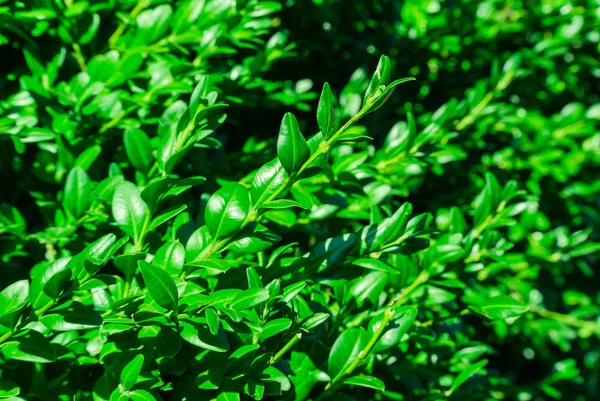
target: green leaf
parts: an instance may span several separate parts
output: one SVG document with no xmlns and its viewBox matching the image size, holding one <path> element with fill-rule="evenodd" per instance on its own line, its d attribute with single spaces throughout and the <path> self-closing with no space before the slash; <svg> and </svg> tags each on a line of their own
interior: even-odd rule
<svg viewBox="0 0 600 401">
<path fill-rule="evenodd" d="M 418 313 L 417 307 L 413 306 L 402 306 L 394 310 L 395 316 L 381 336 L 379 340 L 374 347 L 374 351 L 382 351 L 390 348 L 396 345 L 408 331 L 415 321 Z M 385 315 L 382 313 L 372 318 L 368 326 L 368 331 L 374 335 L 379 328 Z"/>
<path fill-rule="evenodd" d="M 263 327 L 261 332 L 259 336 L 259 340 L 264 340 L 268 338 L 272 337 L 288 329 L 292 324 L 292 320 L 285 318 L 275 319 L 270 321 Z"/>
<path fill-rule="evenodd" d="M 356 376 L 345 378 L 342 382 L 343 384 L 354 385 L 362 387 L 370 388 L 379 391 L 385 391 L 385 384 L 379 379 L 372 376 L 362 375 L 358 375 L 360 376 Z"/>
<path fill-rule="evenodd" d="M 221 392 L 217 397 L 217 401 L 240 401 L 240 395 L 239 393 L 229 392 Z"/>
<path fill-rule="evenodd" d="M 350 233 L 328 239 L 317 244 L 310 252 L 308 259 L 307 267 L 316 267 L 319 272 L 342 263 L 345 258 L 350 252 L 356 241 L 356 235 Z"/>
<path fill-rule="evenodd" d="M 148 232 L 155 230 L 158 227 L 168 221 L 182 212 L 187 209 L 187 205 L 183 204 L 185 205 L 174 206 L 170 208 L 154 218 L 147 229 Z"/>
<path fill-rule="evenodd" d="M 529 310 L 528 306 L 507 295 L 500 295 L 478 300 L 476 304 L 470 304 L 469 308 L 476 312 L 494 320 L 505 319 L 520 316 Z"/>
<path fill-rule="evenodd" d="M 409 77 L 396 80 L 391 83 L 384 88 L 380 86 L 374 95 L 373 104 L 368 108 L 368 113 L 378 110 L 391 96 L 397 86 L 403 83 L 416 80 L 415 78 Z"/>
<path fill-rule="evenodd" d="M 362 307 L 365 301 L 369 300 L 374 304 L 381 293 L 382 293 L 387 282 L 388 277 L 386 273 L 378 271 L 374 271 L 358 278 L 353 283 L 348 293 L 348 297 L 354 299 L 359 308 Z"/>
<path fill-rule="evenodd" d="M 150 392 L 146 390 L 140 389 L 136 389 L 130 393 L 129 398 L 132 401 L 156 401 L 160 400 L 160 399 L 156 397 Z"/>
<path fill-rule="evenodd" d="M 205 311 L 205 315 L 210 332 L 214 335 L 218 333 L 220 325 L 220 321 L 218 316 L 216 312 L 213 308 L 206 308 Z"/>
<path fill-rule="evenodd" d="M 363 105 L 364 107 L 373 98 L 377 91 L 381 87 L 385 87 L 390 77 L 391 64 L 388 56 L 382 55 L 379 60 L 376 70 L 373 75 L 364 96 Z"/>
<path fill-rule="evenodd" d="M 175 357 L 181 348 L 181 337 L 177 328 L 173 325 L 168 325 L 164 323 L 157 323 L 161 326 L 145 326 L 138 332 L 138 340 L 143 344 L 146 349 L 154 349 L 157 355 L 169 358 Z M 162 314 L 160 316 L 166 320 L 166 319 Z"/>
<path fill-rule="evenodd" d="M 305 330 L 310 330 L 318 326 L 323 323 L 327 320 L 329 319 L 330 315 L 325 313 L 316 313 L 316 314 L 308 318 L 303 322 L 302 327 Z"/>
<path fill-rule="evenodd" d="M 589 242 L 578 246 L 568 251 L 568 255 L 572 257 L 579 257 L 600 252 L 600 243 Z"/>
<path fill-rule="evenodd" d="M 0 379 L 0 398 L 8 398 L 18 396 L 20 393 L 20 388 L 16 383 L 11 380 L 5 378 L 1 378 L 3 379 Z"/>
<path fill-rule="evenodd" d="M 206 206 L 205 213 L 205 220 L 209 231 L 213 238 L 219 239 L 235 232 L 241 227 L 247 216 L 250 208 L 250 195 L 248 189 L 243 185 L 236 183 L 227 184 L 210 197 Z"/>
<path fill-rule="evenodd" d="M 2 345 L 1 350 L 4 358 L 29 362 L 48 363 L 53 362 L 56 358 L 55 349 L 48 339 L 41 334 L 35 331 L 29 331 L 28 333 L 12 339 Z"/>
<path fill-rule="evenodd" d="M 140 241 L 145 233 L 145 228 L 149 222 L 150 216 L 148 207 L 141 197 L 141 192 L 135 185 L 129 182 L 124 182 L 119 185 L 115 191 L 112 203 L 112 209 L 113 217 L 121 229 L 128 235 L 134 238 L 135 242 Z"/>
<path fill-rule="evenodd" d="M 335 119 L 333 103 L 333 96 L 329 84 L 325 83 L 323 87 L 321 95 L 318 103 L 317 112 L 317 119 L 318 125 L 325 138 L 329 138 L 333 132 Z"/>
<path fill-rule="evenodd" d="M 161 268 L 172 274 L 180 274 L 183 268 L 185 261 L 185 249 L 182 244 L 177 241 L 168 241 L 157 250 L 153 260 L 152 259 L 152 264 Z"/>
<path fill-rule="evenodd" d="M 202 390 L 215 390 L 219 388 L 224 378 L 224 374 L 222 370 L 216 369 L 210 369 L 204 372 L 200 373 L 197 377 L 195 382 L 198 388 Z"/>
<path fill-rule="evenodd" d="M 250 267 L 246 269 L 246 274 L 249 288 L 264 288 L 264 286 L 259 275 L 254 268 Z"/>
<path fill-rule="evenodd" d="M 97 312 L 86 306 L 76 301 L 68 301 L 54 308 L 39 318 L 40 322 L 50 329 L 56 331 L 62 331 L 83 330 L 98 327 L 103 323 L 103 319 Z"/>
<path fill-rule="evenodd" d="M 136 383 L 140 374 L 142 367 L 144 363 L 144 355 L 140 354 L 134 357 L 123 369 L 120 374 L 120 382 L 124 389 L 127 391 L 131 390 Z"/>
<path fill-rule="evenodd" d="M 102 147 L 98 145 L 94 145 L 82 151 L 79 155 L 75 160 L 73 164 L 73 168 L 79 167 L 87 171 L 100 154 L 102 150 Z"/>
<path fill-rule="evenodd" d="M 164 308 L 173 310 L 177 309 L 178 303 L 178 295 L 177 288 L 174 281 L 166 271 L 142 260 L 141 259 L 138 263 L 147 288 L 150 294 L 157 304 Z"/>
<path fill-rule="evenodd" d="M 136 252 L 138 253 L 126 254 L 120 255 L 115 258 L 113 262 L 118 269 L 124 274 L 127 280 L 134 276 L 140 260 L 144 260 L 146 258 L 146 254 L 142 252 Z"/>
<path fill-rule="evenodd" d="M 242 232 L 238 237 L 242 237 L 230 243 L 228 248 L 237 252 L 248 253 L 257 253 L 270 247 L 275 243 L 281 240 L 281 237 L 271 232 L 265 227 L 257 224 L 253 232 L 247 235 Z"/>
<path fill-rule="evenodd" d="M 180 321 L 181 336 L 186 341 L 191 344 L 201 348 L 217 352 L 226 352 L 229 348 L 229 342 L 223 330 L 220 327 L 216 335 L 212 334 L 207 325 L 195 320 L 186 319 Z"/>
<path fill-rule="evenodd" d="M 295 116 L 290 113 L 286 113 L 282 121 L 277 142 L 277 155 L 281 164 L 288 174 L 292 174 L 298 171 L 303 164 L 309 159 L 309 148 L 307 142 L 301 133 Z"/>
<path fill-rule="evenodd" d="M 72 271 L 67 266 L 71 258 L 61 258 L 49 264 L 42 273 L 37 275 L 32 281 L 29 293 L 29 300 L 33 308 L 36 310 L 41 308 L 56 300 L 62 291 L 67 288 L 70 279 L 72 275 Z"/>
<path fill-rule="evenodd" d="M 400 274 L 400 272 L 391 266 L 386 263 L 376 259 L 366 258 L 363 258 L 352 261 L 352 265 L 362 267 L 368 269 L 375 270 L 392 274 Z"/>
<path fill-rule="evenodd" d="M 303 205 L 295 201 L 287 199 L 278 199 L 266 203 L 261 206 L 261 208 L 266 209 L 286 209 L 288 208 L 297 207 L 302 209 L 306 209 Z"/>
<path fill-rule="evenodd" d="M 75 218 L 77 219 L 83 215 L 88 208 L 91 202 L 92 184 L 88 177 L 86 172 L 80 167 L 76 167 L 71 170 L 67 176 L 65 187 L 65 191 L 63 205 L 66 211 Z"/>
<path fill-rule="evenodd" d="M 130 161 L 136 170 L 146 174 L 152 166 L 154 162 L 154 159 L 152 153 L 152 146 L 149 138 L 143 131 L 138 128 L 130 128 L 125 131 L 123 139 L 126 153 Z"/>
<path fill-rule="evenodd" d="M 26 304 L 28 299 L 30 286 L 28 280 L 20 280 L 11 284 L 0 292 L 0 316 L 2 316 L 22 309 Z"/>
<path fill-rule="evenodd" d="M 482 360 L 474 364 L 466 367 L 467 368 L 462 369 L 458 376 L 454 380 L 450 389 L 446 392 L 446 396 L 450 396 L 453 393 L 465 382 L 471 377 L 482 369 L 488 364 L 488 360 Z"/>
<path fill-rule="evenodd" d="M 262 206 L 264 202 L 272 196 L 284 183 L 289 176 L 278 159 L 274 159 L 260 168 L 255 175 L 250 189 L 252 203 L 255 207 Z"/>
<path fill-rule="evenodd" d="M 369 341 L 370 337 L 364 329 L 360 328 L 349 328 L 344 331 L 336 340 L 331 349 L 328 360 L 328 372 L 333 382 L 336 381 L 343 376 L 346 370 L 352 364 L 359 354 L 366 346 Z"/>
<path fill-rule="evenodd" d="M 230 308 L 241 311 L 251 308 L 269 299 L 269 291 L 265 288 L 252 288 L 241 292 L 231 301 Z"/>
<path fill-rule="evenodd" d="M 286 287 L 283 291 L 282 302 L 287 303 L 288 303 L 301 291 L 306 287 L 306 282 L 299 282 L 290 285 Z"/>
</svg>

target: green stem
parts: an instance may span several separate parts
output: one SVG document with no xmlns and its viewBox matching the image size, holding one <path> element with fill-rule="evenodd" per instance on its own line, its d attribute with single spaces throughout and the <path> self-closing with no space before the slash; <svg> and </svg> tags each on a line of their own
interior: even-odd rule
<svg viewBox="0 0 600 401">
<path fill-rule="evenodd" d="M 489 103 L 493 98 L 495 94 L 495 90 L 487 93 L 484 97 L 471 111 L 471 112 L 461 119 L 459 123 L 455 127 L 457 131 L 461 131 L 468 126 L 474 123 L 476 118 L 478 117 L 481 112 Z"/>
<path fill-rule="evenodd" d="M 74 57 L 76 60 L 81 70 L 85 72 L 87 69 L 86 62 L 80 47 L 78 43 L 73 43 L 72 47 L 74 51 Z"/>
<path fill-rule="evenodd" d="M 512 81 L 514 77 L 514 72 L 507 72 L 503 77 L 497 84 L 494 89 L 487 93 L 477 105 L 462 119 L 460 121 L 455 127 L 458 132 L 464 129 L 468 126 L 474 123 L 476 119 L 488 104 L 493 100 L 494 96 L 504 90 Z"/>
<path fill-rule="evenodd" d="M 430 276 L 428 272 L 424 270 L 417 277 L 414 282 L 405 289 L 390 300 L 384 312 L 384 316 L 377 330 L 365 347 L 348 367 L 342 375 L 328 383 L 323 392 L 315 401 L 319 401 L 323 399 L 328 392 L 344 377 L 351 375 L 354 371 L 369 355 L 371 351 L 384 333 L 390 321 L 394 318 L 395 314 L 394 308 L 404 304 L 415 290 L 417 288 L 426 282 Z"/>
<path fill-rule="evenodd" d="M 36 315 L 39 316 L 43 315 L 46 312 L 54 306 L 56 305 L 56 301 L 52 300 L 45 305 L 41 308 L 36 311 Z"/>
<path fill-rule="evenodd" d="M 0 338 L 0 344 L 2 344 L 10 338 L 15 333 L 11 330 L 6 333 L 1 337 Z"/>
<path fill-rule="evenodd" d="M 273 356 L 268 364 L 272 365 L 276 363 L 298 342 L 299 342 L 302 337 L 302 333 L 298 333 L 292 337 L 282 348 L 282 349 Z"/>
<path fill-rule="evenodd" d="M 115 31 L 111 36 L 108 41 L 110 46 L 113 47 L 113 46 L 124 32 L 129 23 L 121 22 Z M 139 14 L 142 11 L 146 8 L 151 4 L 151 0 L 139 0 L 135 7 L 133 9 L 130 14 L 130 19 L 135 19 Z"/>
<path fill-rule="evenodd" d="M 600 325 L 599 325 L 592 321 L 581 320 L 569 315 L 547 310 L 545 308 L 533 305 L 529 305 L 530 310 L 535 313 L 543 317 L 557 321 L 573 327 L 590 330 L 597 333 L 600 333 Z"/>
<path fill-rule="evenodd" d="M 109 129 L 115 126 L 125 117 L 130 113 L 135 110 L 138 106 L 134 105 L 124 110 L 116 116 L 110 121 L 100 127 L 99 131 L 100 133 L 104 133 L 105 132 Z"/>
<path fill-rule="evenodd" d="M 358 121 L 363 116 L 367 113 L 372 104 L 369 103 L 348 121 L 334 134 L 329 139 L 323 139 L 314 153 L 309 158 L 299 169 L 298 171 L 288 177 L 281 186 L 274 191 L 264 202 L 253 206 L 253 210 L 248 215 L 238 230 L 226 237 L 219 240 L 213 239 L 213 241 L 195 260 L 206 260 L 216 253 L 220 252 L 231 240 L 235 235 L 249 224 L 257 220 L 262 215 L 258 212 L 261 206 L 273 200 L 279 196 L 296 182 L 298 177 L 319 157 L 329 151 L 336 139 L 352 125 Z M 185 279 L 189 273 L 185 271 L 179 277 Z"/>
</svg>

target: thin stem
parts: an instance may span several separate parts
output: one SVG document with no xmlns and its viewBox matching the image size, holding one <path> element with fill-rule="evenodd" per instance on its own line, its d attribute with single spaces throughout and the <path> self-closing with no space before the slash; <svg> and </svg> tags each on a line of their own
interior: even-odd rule
<svg viewBox="0 0 600 401">
<path fill-rule="evenodd" d="M 456 126 L 456 130 L 459 131 L 474 123 L 476 118 L 478 117 L 481 112 L 488 104 L 493 98 L 496 92 L 492 91 L 487 93 L 484 97 L 471 111 L 471 112 L 464 117 L 460 121 Z"/>
<path fill-rule="evenodd" d="M 514 73 L 509 72 L 498 82 L 494 89 L 487 93 L 477 105 L 462 119 L 460 121 L 455 127 L 458 132 L 464 129 L 475 122 L 475 120 L 484 109 L 493 99 L 495 95 L 499 93 L 507 87 L 512 81 L 514 77 Z"/>
<path fill-rule="evenodd" d="M 290 339 L 282 348 L 282 349 L 275 354 L 271 359 L 269 363 L 271 365 L 272 365 L 276 363 L 298 342 L 299 342 L 302 337 L 302 333 L 298 333 Z"/>
<path fill-rule="evenodd" d="M 73 43 L 72 47 L 74 51 L 74 57 L 78 64 L 81 70 L 85 72 L 87 69 L 86 62 L 80 47 L 78 43 Z"/>
<path fill-rule="evenodd" d="M 133 9 L 130 14 L 130 19 L 135 19 L 139 14 L 142 11 L 151 4 L 151 0 L 139 0 L 135 7 Z M 117 42 L 119 38 L 124 32 L 128 25 L 129 24 L 125 22 L 121 22 L 115 32 L 110 37 L 108 42 L 111 47 Z"/>
<path fill-rule="evenodd" d="M 337 385 L 338 381 L 343 377 L 351 375 L 360 364 L 360 363 L 366 359 L 385 331 L 389 322 L 394 318 L 395 314 L 394 308 L 395 308 L 405 303 L 410 295 L 420 286 L 426 282 L 430 276 L 426 270 L 423 270 L 417 277 L 414 282 L 390 300 L 385 310 L 383 319 L 380 324 L 377 330 L 365 347 L 348 367 L 341 376 L 327 384 L 323 392 L 315 401 L 319 401 L 323 399 L 328 392 Z"/>
<path fill-rule="evenodd" d="M 102 133 L 106 132 L 109 129 L 115 126 L 125 117 L 130 113 L 135 110 L 138 106 L 134 105 L 124 110 L 112 119 L 112 120 L 101 126 L 99 132 Z"/>
<path fill-rule="evenodd" d="M 195 260 L 206 260 L 216 253 L 220 252 L 224 247 L 228 245 L 231 240 L 235 235 L 249 224 L 257 220 L 262 215 L 258 212 L 261 206 L 273 200 L 279 196 L 296 182 L 298 177 L 319 157 L 328 152 L 336 139 L 352 125 L 358 121 L 363 116 L 367 113 L 372 104 L 369 103 L 348 121 L 334 134 L 330 138 L 322 140 L 315 152 L 309 158 L 299 169 L 298 171 L 288 177 L 281 186 L 279 186 L 262 204 L 253 205 L 253 209 L 248 215 L 238 230 L 226 237 L 219 240 L 214 240 Z M 184 271 L 180 274 L 180 278 L 185 279 L 190 272 Z"/>
<path fill-rule="evenodd" d="M 2 344 L 10 338 L 15 333 L 11 330 L 6 333 L 1 337 L 0 338 L 0 344 Z"/>
<path fill-rule="evenodd" d="M 537 306 L 533 305 L 529 305 L 530 310 L 535 313 L 543 317 L 551 319 L 565 324 L 574 327 L 590 330 L 597 333 L 600 333 L 600 325 L 596 324 L 595 322 L 578 319 L 570 315 L 564 314 L 558 312 L 550 311 L 542 307 Z"/>
</svg>

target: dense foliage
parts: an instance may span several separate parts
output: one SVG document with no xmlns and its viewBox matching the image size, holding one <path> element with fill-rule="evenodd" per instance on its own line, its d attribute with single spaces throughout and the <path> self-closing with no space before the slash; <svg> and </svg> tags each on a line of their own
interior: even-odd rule
<svg viewBox="0 0 600 401">
<path fill-rule="evenodd" d="M 596 0 L 372 0 L 236 0 L 93 0 L 0 1 L 0 180 L 0 400 L 186 401 L 281 400 L 595 400 L 600 387 L 600 280 L 597 273 L 600 250 L 600 3 Z"/>
</svg>

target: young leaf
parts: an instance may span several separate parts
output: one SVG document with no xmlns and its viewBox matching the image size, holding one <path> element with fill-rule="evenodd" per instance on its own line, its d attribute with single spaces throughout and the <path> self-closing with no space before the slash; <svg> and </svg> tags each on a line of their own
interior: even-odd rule
<svg viewBox="0 0 600 401">
<path fill-rule="evenodd" d="M 365 94 L 363 102 L 363 107 L 375 95 L 377 90 L 381 87 L 385 87 L 390 77 L 391 64 L 388 56 L 382 55 L 379 60 L 377 68 L 373 75 Z"/>
<path fill-rule="evenodd" d="M 169 274 L 164 270 L 142 260 L 138 262 L 146 285 L 150 294 L 157 304 L 167 309 L 175 310 L 178 305 L 178 293 L 175 283 Z"/>
<path fill-rule="evenodd" d="M 277 142 L 277 155 L 281 164 L 288 174 L 292 174 L 298 171 L 304 162 L 308 161 L 309 155 L 309 148 L 307 143 L 301 133 L 295 116 L 290 113 L 286 113 L 282 121 Z"/>
<path fill-rule="evenodd" d="M 325 83 L 322 90 L 317 109 L 317 119 L 318 125 L 325 138 L 329 138 L 333 132 L 334 124 L 334 119 L 333 96 L 329 84 Z"/>
</svg>

